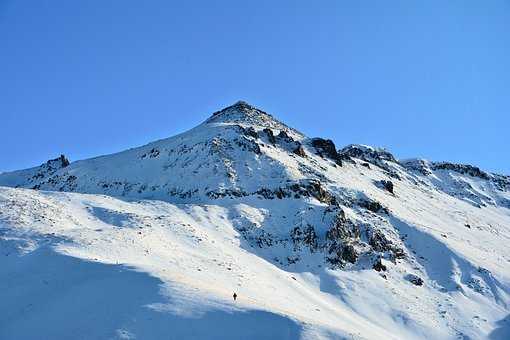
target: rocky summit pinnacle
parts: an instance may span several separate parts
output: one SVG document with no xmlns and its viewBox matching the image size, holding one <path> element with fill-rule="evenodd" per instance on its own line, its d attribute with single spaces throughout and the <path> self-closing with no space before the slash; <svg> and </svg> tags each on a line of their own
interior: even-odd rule
<svg viewBox="0 0 510 340">
<path fill-rule="evenodd" d="M 300 132 L 290 127 L 278 120 L 270 114 L 244 101 L 240 100 L 232 105 L 213 113 L 211 117 L 205 121 L 206 124 L 222 123 L 249 126 L 259 129 L 267 128 L 282 131 L 296 135 L 303 136 Z"/>
</svg>

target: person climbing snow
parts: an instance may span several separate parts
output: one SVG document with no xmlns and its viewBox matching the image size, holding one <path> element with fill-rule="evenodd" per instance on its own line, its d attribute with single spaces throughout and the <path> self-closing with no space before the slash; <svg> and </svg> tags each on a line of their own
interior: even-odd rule
<svg viewBox="0 0 510 340">
<path fill-rule="evenodd" d="M 237 295 L 234 291 L 233 298 L 235 302 L 237 298 Z"/>
</svg>

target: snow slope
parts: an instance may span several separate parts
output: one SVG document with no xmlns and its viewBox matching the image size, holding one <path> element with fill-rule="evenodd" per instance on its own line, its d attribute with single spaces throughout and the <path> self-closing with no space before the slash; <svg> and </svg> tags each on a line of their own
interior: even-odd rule
<svg viewBox="0 0 510 340">
<path fill-rule="evenodd" d="M 506 339 L 510 337 L 510 177 L 487 173 L 473 166 L 415 160 L 398 161 L 386 150 L 353 144 L 338 151 L 332 141 L 307 137 L 247 103 L 240 102 L 217 113 L 197 127 L 183 134 L 112 155 L 69 163 L 64 155 L 39 167 L 0 175 L 0 269 L 0 339 L 241 339 L 319 339 L 323 338 L 402 339 Z"/>
</svg>

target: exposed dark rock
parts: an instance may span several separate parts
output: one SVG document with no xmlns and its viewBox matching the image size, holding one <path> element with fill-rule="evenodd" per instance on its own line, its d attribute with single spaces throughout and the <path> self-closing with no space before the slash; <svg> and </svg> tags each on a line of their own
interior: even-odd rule
<svg viewBox="0 0 510 340">
<path fill-rule="evenodd" d="M 350 145 L 339 151 L 339 154 L 348 156 L 354 158 L 365 160 L 367 162 L 371 162 L 375 160 L 383 160 L 398 163 L 398 162 L 392 154 L 387 151 L 383 149 L 377 149 L 360 145 Z"/>
<path fill-rule="evenodd" d="M 311 180 L 307 180 L 297 183 L 290 185 L 289 189 L 295 193 L 301 196 L 308 197 L 312 197 L 316 198 L 319 202 L 325 203 L 329 205 L 337 205 L 336 198 L 323 187 L 320 181 L 312 179 Z"/>
<path fill-rule="evenodd" d="M 351 221 L 345 217 L 345 213 L 340 209 L 335 218 L 330 228 L 326 234 L 326 239 L 330 241 L 341 241 L 346 239 L 355 238 L 359 238 L 360 234 L 360 228 Z"/>
<path fill-rule="evenodd" d="M 498 190 L 503 191 L 510 191 L 510 176 L 503 175 L 497 174 L 492 174 L 492 182 Z M 510 209 L 510 204 L 506 204 L 505 206 Z"/>
<path fill-rule="evenodd" d="M 445 162 L 441 162 L 437 163 L 432 163 L 431 168 L 434 170 L 449 170 L 457 172 L 462 174 L 466 174 L 473 177 L 476 177 L 487 180 L 490 180 L 490 175 L 485 172 L 474 166 L 461 164 L 457 164 Z"/>
<path fill-rule="evenodd" d="M 420 173 L 425 176 L 429 176 L 432 172 L 430 165 L 426 160 L 420 159 L 412 159 L 410 160 L 406 160 L 401 162 L 401 165 L 408 170 L 415 171 Z"/>
<path fill-rule="evenodd" d="M 270 143 L 274 145 L 276 143 L 276 139 L 274 135 L 272 130 L 268 128 L 265 128 L 263 131 L 266 135 Z"/>
<path fill-rule="evenodd" d="M 225 108 L 219 111 L 215 112 L 214 112 L 212 116 L 218 116 L 224 113 L 235 110 L 237 111 L 244 112 L 257 109 L 246 102 L 241 100 L 240 100 L 238 101 L 232 105 Z"/>
<path fill-rule="evenodd" d="M 405 277 L 406 280 L 417 286 L 422 286 L 424 283 L 424 281 L 418 276 L 414 274 L 407 274 Z"/>
<path fill-rule="evenodd" d="M 394 183 L 388 180 L 382 180 L 377 182 L 376 181 L 376 186 L 385 190 L 391 193 L 392 194 L 394 194 Z"/>
<path fill-rule="evenodd" d="M 45 168 L 41 170 L 52 171 L 53 171 L 69 166 L 70 164 L 69 160 L 65 157 L 66 156 L 62 154 L 57 158 L 49 160 L 41 167 Z"/>
<path fill-rule="evenodd" d="M 240 136 L 240 138 L 236 138 L 233 142 L 243 150 L 253 152 L 259 155 L 262 153 L 259 144 L 255 141 L 245 136 Z"/>
<path fill-rule="evenodd" d="M 384 252 L 389 251 L 394 249 L 394 245 L 393 244 L 381 231 L 377 230 L 368 230 L 367 233 L 367 237 L 369 241 L 369 245 L 376 251 L 379 252 Z"/>
<path fill-rule="evenodd" d="M 401 180 L 400 176 L 387 162 L 398 164 L 398 162 L 391 153 L 383 149 L 370 147 L 361 145 L 350 145 L 338 151 L 338 153 L 340 158 L 344 159 L 357 158 L 364 161 L 375 165 L 386 171 L 387 175 L 391 177 L 396 179 Z"/>
<path fill-rule="evenodd" d="M 160 152 L 158 149 L 152 148 L 148 153 L 144 153 L 140 158 L 143 159 L 147 157 L 151 158 L 155 158 L 159 156 Z"/>
<path fill-rule="evenodd" d="M 249 192 L 239 189 L 231 190 L 233 189 L 224 189 L 217 191 L 210 191 L 205 194 L 209 197 L 213 199 L 229 197 L 243 197 L 253 195 L 258 195 L 266 199 L 273 199 L 277 198 L 280 199 L 289 198 L 312 197 L 323 203 L 327 204 L 334 207 L 339 206 L 336 197 L 334 196 L 322 186 L 321 182 L 317 180 L 304 180 L 299 182 L 288 185 L 284 187 L 280 187 L 272 189 L 268 188 L 261 188 L 254 192 Z"/>
<path fill-rule="evenodd" d="M 59 158 L 61 163 L 61 167 L 63 167 L 61 168 L 69 166 L 70 164 L 69 160 L 64 156 L 66 155 L 61 154 Z"/>
<path fill-rule="evenodd" d="M 352 244 L 340 244 L 336 243 L 329 246 L 328 251 L 329 255 L 325 258 L 327 262 L 334 267 L 343 267 L 347 263 L 355 263 L 358 258 L 358 254 L 355 248 Z"/>
<path fill-rule="evenodd" d="M 299 145 L 295 150 L 294 148 L 293 153 L 301 157 L 306 157 L 306 154 L 304 149 L 302 145 L 300 143 Z"/>
<path fill-rule="evenodd" d="M 227 197 L 239 197 L 248 196 L 249 194 L 241 190 L 237 190 L 223 189 L 224 190 L 216 191 L 210 191 L 205 194 L 211 199 L 215 199 Z M 176 196 L 176 194 L 171 194 L 172 196 Z"/>
<path fill-rule="evenodd" d="M 346 261 L 351 263 L 355 263 L 358 257 L 356 250 L 352 244 L 347 244 L 342 247 L 342 251 L 341 258 Z"/>
<path fill-rule="evenodd" d="M 318 138 L 314 138 L 311 140 L 311 144 L 316 150 L 318 155 L 324 158 L 328 158 L 334 161 L 338 165 L 342 166 L 342 160 L 337 152 L 335 144 L 331 140 L 327 139 Z"/>
<path fill-rule="evenodd" d="M 244 128 L 244 132 L 246 136 L 250 136 L 254 138 L 258 138 L 258 134 L 254 128 L 253 127 L 249 127 L 245 129 Z"/>
<path fill-rule="evenodd" d="M 376 201 L 368 199 L 361 199 L 356 202 L 359 206 L 375 213 L 381 213 L 388 214 L 388 209 L 385 207 L 380 203 Z"/>
<path fill-rule="evenodd" d="M 312 253 L 318 249 L 318 238 L 314 228 L 311 226 L 309 226 L 303 229 L 299 227 L 295 227 L 291 232 L 290 236 L 294 244 L 294 249 L 299 249 L 301 244 L 307 246 Z"/>
<path fill-rule="evenodd" d="M 343 266 L 346 262 L 355 263 L 358 257 L 358 253 L 352 243 L 359 239 L 360 233 L 359 227 L 345 217 L 343 210 L 339 209 L 337 214 L 330 229 L 327 231 L 325 241 L 325 246 L 328 253 L 327 260 L 332 266 Z"/>
<path fill-rule="evenodd" d="M 277 137 L 279 139 L 286 142 L 290 143 L 294 142 L 294 139 L 287 134 L 284 130 L 281 130 Z"/>
<path fill-rule="evenodd" d="M 378 258 L 376 262 L 373 265 L 373 269 L 379 272 L 388 270 L 387 269 L 387 268 L 382 262 L 380 258 Z"/>
</svg>

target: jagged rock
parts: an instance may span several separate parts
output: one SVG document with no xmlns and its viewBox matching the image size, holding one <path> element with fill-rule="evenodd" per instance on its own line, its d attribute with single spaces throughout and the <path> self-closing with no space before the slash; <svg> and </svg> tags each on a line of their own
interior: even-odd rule
<svg viewBox="0 0 510 340">
<path fill-rule="evenodd" d="M 389 251 L 394 249 L 394 245 L 393 244 L 382 232 L 378 230 L 374 231 L 373 230 L 369 230 L 368 232 L 367 230 L 367 237 L 369 241 L 369 244 L 375 251 L 380 252 L 384 252 Z"/>
<path fill-rule="evenodd" d="M 398 163 L 398 162 L 392 154 L 384 149 L 380 148 L 375 148 L 363 145 L 358 145 L 354 144 L 346 147 L 339 151 L 339 154 L 348 156 L 354 158 L 365 160 L 367 162 L 371 162 L 375 160 L 383 160 Z"/>
<path fill-rule="evenodd" d="M 236 138 L 236 139 L 232 141 L 243 150 L 248 151 L 254 152 L 254 153 L 259 155 L 262 153 L 259 144 L 255 141 L 245 136 L 240 137 L 242 138 Z"/>
<path fill-rule="evenodd" d="M 360 230 L 358 226 L 348 219 L 347 219 L 343 210 L 339 209 L 334 220 L 330 228 L 326 233 L 325 244 L 328 254 L 327 261 L 334 266 L 342 266 L 345 262 L 355 263 L 358 257 L 358 253 L 353 244 L 360 236 Z"/>
<path fill-rule="evenodd" d="M 382 262 L 380 258 L 373 264 L 373 269 L 379 272 L 388 270 L 387 269 L 387 268 Z"/>
<path fill-rule="evenodd" d="M 381 213 L 388 214 L 388 209 L 385 207 L 380 203 L 376 201 L 368 199 L 361 199 L 357 202 L 359 206 L 375 213 Z"/>
<path fill-rule="evenodd" d="M 341 258 L 346 261 L 351 263 L 355 263 L 358 257 L 356 250 L 353 245 L 349 244 L 342 246 L 342 251 Z"/>
<path fill-rule="evenodd" d="M 281 130 L 277 137 L 277 138 L 289 143 L 295 142 L 294 141 L 294 139 L 287 134 L 284 130 Z"/>
<path fill-rule="evenodd" d="M 394 186 L 393 182 L 392 182 L 388 180 L 383 180 L 376 182 L 376 185 L 380 188 L 381 188 L 391 193 L 392 194 L 394 194 Z"/>
<path fill-rule="evenodd" d="M 272 130 L 268 128 L 265 128 L 263 131 L 266 135 L 270 143 L 274 145 L 275 143 L 276 145 L 276 137 L 274 135 Z"/>
<path fill-rule="evenodd" d="M 50 171 L 53 171 L 69 166 L 70 164 L 69 160 L 64 156 L 66 155 L 61 154 L 58 158 L 52 159 L 47 161 L 43 166 L 46 168 L 42 170 Z"/>
<path fill-rule="evenodd" d="M 417 286 L 422 286 L 424 283 L 423 279 L 422 279 L 418 276 L 414 274 L 407 274 L 405 277 L 406 280 Z"/>
<path fill-rule="evenodd" d="M 299 145 L 295 150 L 294 148 L 293 153 L 301 157 L 306 157 L 306 154 L 304 149 L 302 145 L 300 143 Z"/>
<path fill-rule="evenodd" d="M 396 179 L 401 180 L 400 175 L 395 171 L 394 167 L 386 163 L 388 162 L 398 164 L 398 162 L 392 154 L 385 150 L 381 148 L 375 148 L 363 145 L 350 145 L 338 151 L 339 157 L 344 158 L 356 158 L 375 165 L 386 171 L 387 175 L 391 176 L 391 177 Z"/>
<path fill-rule="evenodd" d="M 306 180 L 298 183 L 293 184 L 288 188 L 295 193 L 301 196 L 310 197 L 314 197 L 319 201 L 326 204 L 331 205 L 337 205 L 336 198 L 323 187 L 320 181 L 314 179 Z"/>
<path fill-rule="evenodd" d="M 491 179 L 495 186 L 497 190 L 502 191 L 510 191 L 510 176 L 496 174 L 492 174 L 492 179 Z M 510 209 L 510 200 L 505 206 Z"/>
<path fill-rule="evenodd" d="M 325 258 L 327 262 L 334 267 L 343 267 L 345 263 L 355 263 L 358 258 L 358 254 L 355 248 L 352 244 L 347 243 L 347 244 L 334 243 L 329 246 L 328 251 L 329 255 Z"/>
<path fill-rule="evenodd" d="M 318 249 L 318 237 L 313 226 L 309 226 L 303 230 L 299 227 L 295 227 L 291 232 L 290 236 L 294 244 L 294 249 L 299 249 L 300 245 L 304 245 L 308 247 L 312 253 Z"/>
<path fill-rule="evenodd" d="M 70 164 L 69 160 L 66 158 L 64 154 L 61 154 L 59 158 L 61 163 L 61 167 L 63 167 L 61 168 L 69 166 Z"/>
<path fill-rule="evenodd" d="M 256 130 L 252 127 L 247 127 L 249 128 L 244 129 L 244 133 L 246 136 L 250 136 L 254 138 L 258 138 L 258 134 Z"/>
<path fill-rule="evenodd" d="M 315 149 L 319 156 L 333 160 L 338 165 L 342 166 L 342 160 L 337 152 L 336 147 L 333 141 L 320 138 L 314 138 L 311 140 L 311 144 Z"/>
<path fill-rule="evenodd" d="M 469 165 L 459 164 L 444 162 L 437 163 L 432 163 L 432 170 L 449 170 L 457 172 L 463 174 L 465 174 L 487 180 L 490 180 L 491 177 L 485 172 L 481 170 L 477 167 Z"/>
<path fill-rule="evenodd" d="M 355 238 L 359 238 L 360 234 L 360 228 L 351 221 L 347 219 L 344 212 L 340 209 L 333 221 L 333 223 L 329 229 L 326 234 L 326 239 L 330 241 L 341 241 L 346 239 Z"/>
<path fill-rule="evenodd" d="M 431 170 L 429 162 L 425 160 L 421 159 L 411 159 L 407 160 L 401 161 L 401 165 L 408 170 L 415 171 L 419 172 L 420 173 L 425 176 L 428 176 L 432 174 L 432 170 Z"/>
</svg>

